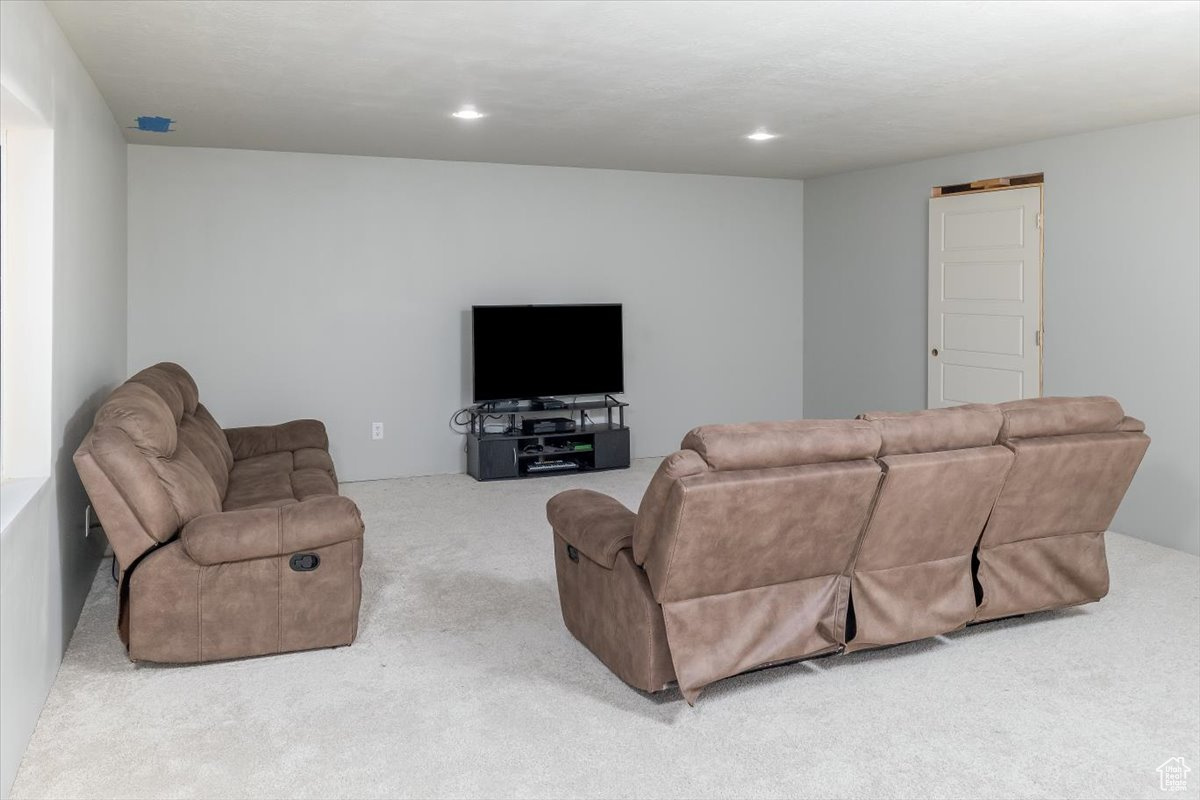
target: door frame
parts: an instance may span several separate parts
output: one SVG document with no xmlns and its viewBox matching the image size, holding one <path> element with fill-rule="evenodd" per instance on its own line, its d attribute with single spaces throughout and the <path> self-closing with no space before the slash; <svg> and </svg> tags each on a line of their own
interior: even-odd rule
<svg viewBox="0 0 1200 800">
<path fill-rule="evenodd" d="M 936 186 L 931 189 L 930 198 L 941 198 L 969 194 L 976 194 L 1038 187 L 1040 208 L 1038 229 L 1039 237 L 1039 256 L 1040 264 L 1038 285 L 1039 299 L 1039 318 L 1037 322 L 1038 362 L 1038 397 L 1044 397 L 1044 367 L 1046 340 L 1045 325 L 1045 274 L 1046 270 L 1045 249 L 1045 211 L 1044 172 L 998 178 L 978 179 L 965 183 Z M 926 314 L 927 321 L 930 310 L 927 305 Z M 926 256 L 926 266 L 929 261 L 929 252 Z"/>
</svg>

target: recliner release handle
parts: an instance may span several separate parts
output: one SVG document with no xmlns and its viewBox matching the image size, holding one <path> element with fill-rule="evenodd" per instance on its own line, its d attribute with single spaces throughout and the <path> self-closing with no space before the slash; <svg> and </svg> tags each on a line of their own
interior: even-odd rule
<svg viewBox="0 0 1200 800">
<path fill-rule="evenodd" d="M 568 544 L 566 549 L 568 557 L 572 562 L 579 562 L 579 553 L 577 549 L 572 545 Z"/>
<path fill-rule="evenodd" d="M 292 570 L 300 572 L 313 571 L 320 565 L 320 557 L 314 553 L 298 553 L 291 556 L 289 563 Z"/>
</svg>

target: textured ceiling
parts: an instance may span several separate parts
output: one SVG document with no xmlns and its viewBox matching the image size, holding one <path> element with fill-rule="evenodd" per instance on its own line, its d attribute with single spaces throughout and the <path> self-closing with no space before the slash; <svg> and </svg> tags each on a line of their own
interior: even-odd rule
<svg viewBox="0 0 1200 800">
<path fill-rule="evenodd" d="M 903 161 L 1200 111 L 1200 2 L 1063 3 L 453 2 L 142 2 L 122 0 L 56 0 L 50 7 L 122 125 L 134 126 L 137 116 L 170 117 L 174 131 L 163 135 L 126 129 L 130 142 L 796 178 Z M 489 116 L 469 123 L 448 116 L 462 104 L 473 103 Z M 759 144 L 742 138 L 762 126 L 781 136 Z"/>
</svg>

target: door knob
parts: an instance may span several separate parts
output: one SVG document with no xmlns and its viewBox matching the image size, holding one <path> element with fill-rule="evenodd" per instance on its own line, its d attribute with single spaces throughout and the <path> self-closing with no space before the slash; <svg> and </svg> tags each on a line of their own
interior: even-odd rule
<svg viewBox="0 0 1200 800">
<path fill-rule="evenodd" d="M 936 347 L 931 350 L 931 355 L 936 358 L 939 354 L 939 351 Z"/>
</svg>

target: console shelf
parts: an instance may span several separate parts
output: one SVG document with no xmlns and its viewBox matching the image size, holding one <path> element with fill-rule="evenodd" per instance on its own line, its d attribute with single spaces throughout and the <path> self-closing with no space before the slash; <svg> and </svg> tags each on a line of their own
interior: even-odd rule
<svg viewBox="0 0 1200 800">
<path fill-rule="evenodd" d="M 571 402 L 557 408 L 542 408 L 482 405 L 471 407 L 467 435 L 468 473 L 480 481 L 521 478 L 625 468 L 630 465 L 630 428 L 624 424 L 624 409 L 628 404 L 610 397 L 603 400 Z M 521 417 L 568 416 L 574 417 L 575 431 L 522 434 Z M 551 461 L 566 461 L 576 466 L 561 470 L 538 471 L 538 465 Z M 506 431 L 490 433 L 483 431 L 488 419 L 504 421 Z M 587 411 L 607 411 L 606 420 L 591 422 Z"/>
</svg>

